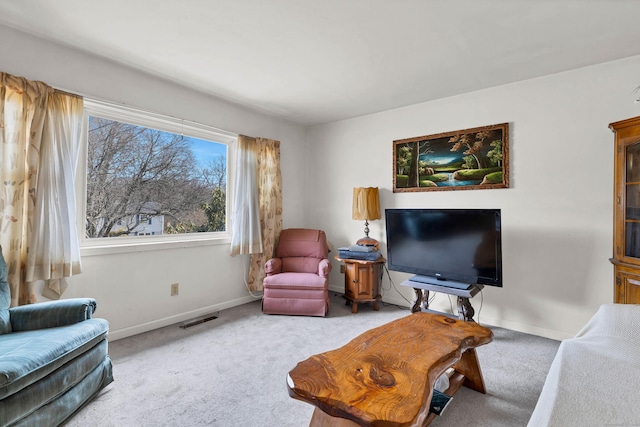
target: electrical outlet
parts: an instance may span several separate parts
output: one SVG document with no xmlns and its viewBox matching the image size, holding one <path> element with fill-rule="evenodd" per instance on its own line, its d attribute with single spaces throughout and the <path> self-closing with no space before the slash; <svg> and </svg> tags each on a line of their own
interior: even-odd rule
<svg viewBox="0 0 640 427">
<path fill-rule="evenodd" d="M 345 272 L 345 266 L 346 265 L 342 264 L 340 266 L 340 273 L 344 274 Z"/>
<path fill-rule="evenodd" d="M 179 283 L 175 283 L 171 284 L 171 296 L 175 296 L 179 294 Z"/>
</svg>

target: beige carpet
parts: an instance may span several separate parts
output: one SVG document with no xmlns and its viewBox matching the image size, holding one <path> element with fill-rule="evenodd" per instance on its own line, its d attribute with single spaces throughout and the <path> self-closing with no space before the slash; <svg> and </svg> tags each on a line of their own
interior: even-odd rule
<svg viewBox="0 0 640 427">
<path fill-rule="evenodd" d="M 287 391 L 286 375 L 297 363 L 311 355 L 339 347 L 366 330 L 410 314 L 408 309 L 382 304 L 379 312 L 373 311 L 370 304 L 362 304 L 358 313 L 353 315 L 339 295 L 332 294 L 332 308 L 328 318 L 262 315 L 259 301 L 220 312 L 217 319 L 185 329 L 174 325 L 110 343 L 110 354 L 113 360 L 115 381 L 87 406 L 68 422 L 66 426 L 167 426 L 300 427 L 308 425 L 313 409 L 312 405 L 289 398 Z M 493 343 L 477 348 L 478 354 L 488 393 L 484 395 L 463 387 L 441 417 L 437 418 L 431 426 L 525 426 L 534 407 L 559 342 L 499 328 L 492 328 L 495 334 Z"/>
</svg>

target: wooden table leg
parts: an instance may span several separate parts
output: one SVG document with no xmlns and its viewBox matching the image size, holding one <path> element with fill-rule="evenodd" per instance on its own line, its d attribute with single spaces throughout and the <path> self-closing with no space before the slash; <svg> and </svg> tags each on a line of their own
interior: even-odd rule
<svg viewBox="0 0 640 427">
<path fill-rule="evenodd" d="M 329 415 L 318 408 L 315 408 L 310 422 L 309 427 L 359 427 L 359 425 L 353 421 L 338 417 L 334 417 Z"/>
<path fill-rule="evenodd" d="M 463 385 L 474 390 L 482 393 L 486 393 L 485 385 L 475 349 L 474 347 L 466 350 L 462 355 L 461 359 L 453 366 L 456 371 L 465 376 Z"/>
</svg>

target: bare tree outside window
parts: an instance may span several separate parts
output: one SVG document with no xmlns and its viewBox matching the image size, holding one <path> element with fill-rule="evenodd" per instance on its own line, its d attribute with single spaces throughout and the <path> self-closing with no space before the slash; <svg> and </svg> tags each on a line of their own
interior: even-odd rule
<svg viewBox="0 0 640 427">
<path fill-rule="evenodd" d="M 225 231 L 226 215 L 226 148 L 224 144 L 187 137 L 172 133 L 97 117 L 89 116 L 88 138 L 86 235 L 90 238 Z"/>
</svg>

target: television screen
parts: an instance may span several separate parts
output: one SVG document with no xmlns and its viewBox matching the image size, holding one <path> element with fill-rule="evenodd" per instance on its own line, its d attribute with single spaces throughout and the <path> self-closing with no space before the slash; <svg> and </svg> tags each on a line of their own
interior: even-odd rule
<svg viewBox="0 0 640 427">
<path fill-rule="evenodd" d="M 501 224 L 501 209 L 385 209 L 388 268 L 390 270 L 416 274 L 410 280 L 420 281 L 446 286 L 466 288 L 460 285 L 479 284 L 502 287 Z"/>
</svg>

